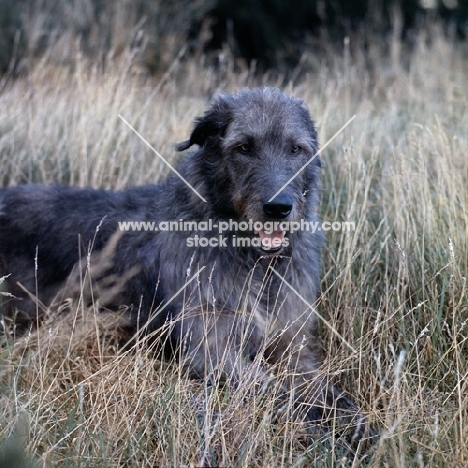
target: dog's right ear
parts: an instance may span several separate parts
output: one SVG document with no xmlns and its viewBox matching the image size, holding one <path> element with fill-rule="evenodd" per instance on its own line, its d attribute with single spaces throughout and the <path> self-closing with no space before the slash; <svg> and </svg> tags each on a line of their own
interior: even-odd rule
<svg viewBox="0 0 468 468">
<path fill-rule="evenodd" d="M 223 136 L 229 124 L 231 117 L 230 108 L 228 104 L 228 95 L 222 95 L 217 98 L 210 109 L 206 112 L 204 116 L 196 119 L 195 122 L 195 127 L 192 132 L 189 140 L 179 143 L 176 147 L 177 151 L 183 151 L 195 144 L 203 147 L 210 139 Z"/>
</svg>

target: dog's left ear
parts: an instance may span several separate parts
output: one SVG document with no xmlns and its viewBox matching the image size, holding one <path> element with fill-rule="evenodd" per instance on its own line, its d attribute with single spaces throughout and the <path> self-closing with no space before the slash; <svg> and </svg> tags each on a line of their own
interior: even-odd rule
<svg viewBox="0 0 468 468">
<path fill-rule="evenodd" d="M 195 144 L 201 146 L 205 145 L 207 141 L 213 138 L 223 136 L 231 120 L 230 107 L 228 101 L 228 95 L 220 95 L 214 102 L 211 108 L 206 112 L 204 116 L 196 119 L 195 122 L 195 127 L 192 132 L 189 140 L 179 143 L 176 147 L 177 151 L 183 151 Z"/>
</svg>

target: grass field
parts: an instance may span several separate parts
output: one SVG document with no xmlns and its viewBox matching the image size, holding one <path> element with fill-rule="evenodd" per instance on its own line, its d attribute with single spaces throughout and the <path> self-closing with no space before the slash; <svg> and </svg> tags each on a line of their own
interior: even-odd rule
<svg viewBox="0 0 468 468">
<path fill-rule="evenodd" d="M 323 153 L 322 216 L 327 221 L 353 221 L 357 229 L 351 233 L 330 232 L 323 258 L 323 282 L 319 310 L 358 352 L 354 353 L 323 326 L 321 337 L 326 359 L 325 369 L 357 401 L 382 436 L 368 458 L 343 461 L 319 441 L 307 447 L 300 428 L 285 420 L 273 423 L 273 395 L 245 397 L 245 388 L 234 392 L 209 390 L 202 383 L 185 379 L 177 365 L 159 360 L 143 346 L 120 353 L 112 317 L 84 307 L 77 301 L 72 315 L 51 322 L 15 341 L 3 336 L 0 351 L 0 436 L 6 452 L 25 450 L 39 467 L 173 467 L 206 466 L 235 467 L 468 467 L 468 85 L 468 57 L 434 28 L 427 36 L 420 36 L 410 57 L 398 41 L 393 41 L 389 58 L 381 59 L 379 46 L 370 46 L 365 55 L 357 46 L 323 59 L 313 72 L 299 74 L 293 84 L 271 76 L 259 77 L 228 62 L 215 72 L 195 61 L 175 61 L 166 75 L 148 78 L 135 66 L 130 52 L 96 65 L 76 55 L 67 65 L 53 63 L 53 51 L 33 65 L 28 73 L 10 82 L 0 93 L 0 186 L 26 182 L 57 182 L 116 189 L 160 180 L 169 170 L 117 117 L 121 113 L 167 160 L 177 160 L 173 145 L 187 138 L 194 118 L 202 113 L 214 92 L 264 84 L 278 85 L 304 99 L 317 120 L 323 144 L 353 115 L 357 117 Z M 204 421 L 196 417 L 193 407 L 204 404 Z"/>
</svg>

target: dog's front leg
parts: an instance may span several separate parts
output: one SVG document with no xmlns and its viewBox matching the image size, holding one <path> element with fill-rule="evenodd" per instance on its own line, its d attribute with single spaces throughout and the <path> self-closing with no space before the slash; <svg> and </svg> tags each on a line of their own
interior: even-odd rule
<svg viewBox="0 0 468 468">
<path fill-rule="evenodd" d="M 343 443 L 355 448 L 363 441 L 375 434 L 356 405 L 342 392 L 337 389 L 321 369 L 320 354 L 315 338 L 311 335 L 302 335 L 299 341 L 298 334 L 287 330 L 269 347 L 265 356 L 268 362 L 276 366 L 278 375 L 282 375 L 284 384 L 283 393 L 281 400 L 292 403 L 294 417 L 305 422 L 311 434 L 330 432 L 343 439 Z"/>
<path fill-rule="evenodd" d="M 215 381 L 228 382 L 236 384 L 245 375 L 247 370 L 253 368 L 252 363 L 261 348 L 263 341 L 263 336 L 259 326 L 251 321 L 244 315 L 228 311 L 207 313 L 199 311 L 187 313 L 177 320 L 173 332 L 173 337 L 179 344 L 178 353 L 185 368 L 192 377 L 203 379 L 214 379 Z"/>
</svg>

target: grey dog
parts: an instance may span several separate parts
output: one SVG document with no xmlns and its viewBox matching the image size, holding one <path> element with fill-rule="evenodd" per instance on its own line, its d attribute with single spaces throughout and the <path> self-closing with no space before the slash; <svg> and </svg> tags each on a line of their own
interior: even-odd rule
<svg viewBox="0 0 468 468">
<path fill-rule="evenodd" d="M 317 155 L 318 145 L 316 128 L 303 101 L 273 88 L 244 89 L 235 94 L 219 94 L 203 117 L 197 119 L 189 140 L 177 145 L 181 152 L 196 144 L 198 148 L 180 161 L 175 173 L 159 184 L 112 191 L 28 184 L 0 190 L 0 276 L 8 276 L 5 288 L 13 297 L 3 299 L 3 313 L 20 329 L 37 320 L 64 298 L 67 280 L 80 263 L 97 263 L 93 279 L 97 283 L 114 278 L 113 292 L 101 300 L 102 306 L 118 309 L 124 307 L 133 327 L 148 336 L 162 329 L 168 330 L 165 347 L 177 353 L 193 376 L 239 380 L 253 365 L 278 372 L 289 370 L 290 378 L 278 400 L 293 401 L 294 411 L 312 426 L 326 427 L 337 421 L 346 425 L 349 438 L 356 443 L 366 437 L 367 425 L 357 407 L 318 372 L 321 360 L 314 332 L 317 318 L 314 308 L 320 286 L 320 255 L 323 239 L 319 231 L 288 229 L 288 223 L 318 222 L 321 160 Z M 171 222 L 182 230 L 155 229 Z M 141 229 L 140 222 L 156 222 L 155 228 Z"/>
</svg>

